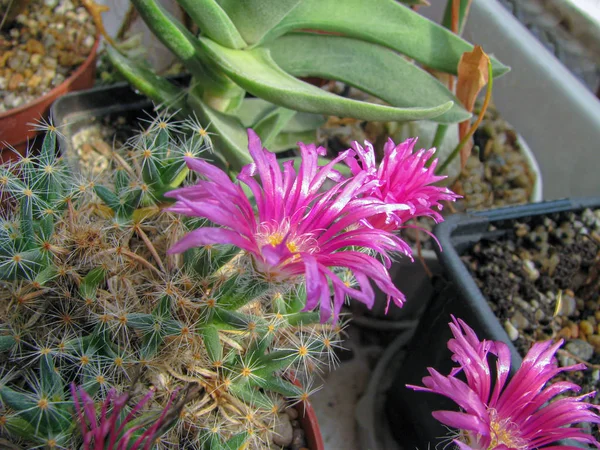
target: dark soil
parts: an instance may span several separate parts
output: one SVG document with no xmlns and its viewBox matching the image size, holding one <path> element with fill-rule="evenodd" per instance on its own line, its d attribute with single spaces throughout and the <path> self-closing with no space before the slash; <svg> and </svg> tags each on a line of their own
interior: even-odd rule
<svg viewBox="0 0 600 450">
<path fill-rule="evenodd" d="M 559 365 L 566 366 L 581 362 L 586 363 L 587 369 L 580 372 L 567 372 L 563 377 L 582 386 L 582 393 L 600 389 L 600 209 L 592 210 L 588 209 L 579 214 L 569 213 L 537 220 L 515 222 L 512 230 L 499 239 L 481 241 L 462 257 L 463 261 L 473 274 L 477 284 L 500 320 L 520 354 L 524 356 L 533 342 L 551 339 L 564 339 L 565 343 L 558 354 Z M 600 400 L 597 396 L 592 402 L 600 405 Z M 600 437 L 597 427 L 595 437 Z"/>
</svg>

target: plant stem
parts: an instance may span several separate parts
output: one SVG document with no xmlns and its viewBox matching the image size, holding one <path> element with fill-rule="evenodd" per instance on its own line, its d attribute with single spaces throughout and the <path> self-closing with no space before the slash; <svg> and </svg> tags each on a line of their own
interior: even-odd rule
<svg viewBox="0 0 600 450">
<path fill-rule="evenodd" d="M 432 148 L 436 148 L 436 152 L 438 151 L 449 127 L 445 124 L 438 124 L 435 135 L 433 141 L 431 145 Z M 433 161 L 433 159 L 429 159 L 426 164 L 426 167 L 429 167 Z"/>
</svg>

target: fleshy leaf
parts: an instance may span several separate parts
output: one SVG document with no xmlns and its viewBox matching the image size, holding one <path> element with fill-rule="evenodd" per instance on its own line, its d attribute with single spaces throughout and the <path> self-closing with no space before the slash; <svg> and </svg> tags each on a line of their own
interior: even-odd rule
<svg viewBox="0 0 600 450">
<path fill-rule="evenodd" d="M 251 45 L 261 40 L 264 35 L 284 18 L 294 8 L 303 0 L 278 0 L 274 1 L 254 0 L 218 0 L 219 3 L 233 22 L 247 43 Z"/>
<path fill-rule="evenodd" d="M 270 151 L 277 153 L 294 148 L 296 147 L 299 142 L 307 143 L 315 143 L 317 140 L 317 134 L 316 130 L 308 130 L 310 131 L 292 132 L 282 132 L 277 135 L 271 144 Z"/>
<path fill-rule="evenodd" d="M 222 103 L 237 102 L 241 90 L 219 71 L 215 69 L 213 64 L 198 44 L 195 36 L 173 17 L 155 0 L 131 0 L 148 26 L 156 36 L 185 66 L 195 77 L 202 82 L 201 86 L 213 97 L 219 97 Z M 221 109 L 228 109 L 224 105 Z"/>
<path fill-rule="evenodd" d="M 345 0 L 342 7 L 338 0 L 304 0 L 260 41 L 265 43 L 291 31 L 307 29 L 339 33 L 388 47 L 414 59 L 430 68 L 456 74 L 458 62 L 463 53 L 472 50 L 473 46 L 448 30 L 393 0 Z M 508 71 L 508 67 L 493 59 L 494 76 L 498 76 Z"/>
<path fill-rule="evenodd" d="M 220 44 L 230 48 L 240 49 L 245 47 L 246 43 L 243 39 L 228 15 L 215 0 L 176 0 L 179 4 L 187 13 L 204 34 Z"/>
<path fill-rule="evenodd" d="M 301 81 L 282 70 L 273 60 L 267 50 L 263 49 L 243 50 L 234 50 L 225 48 L 208 39 L 200 37 L 200 41 L 206 50 L 228 76 L 249 92 L 256 96 L 284 107 L 301 111 L 319 114 L 358 118 L 363 120 L 384 121 L 395 120 L 399 121 L 429 119 L 440 115 L 452 108 L 452 102 L 447 102 L 434 107 L 422 108 L 397 108 L 358 101 L 338 96 Z"/>
<path fill-rule="evenodd" d="M 157 75 L 152 71 L 136 63 L 122 55 L 116 50 L 111 47 L 107 47 L 107 53 L 111 62 L 115 67 L 127 80 L 133 87 L 147 96 L 160 106 L 175 110 L 179 110 L 183 114 L 188 115 L 188 110 L 185 100 L 185 92 L 180 88 L 171 83 L 164 78 Z"/>
<path fill-rule="evenodd" d="M 240 120 L 245 128 L 251 128 L 275 109 L 277 106 L 260 98 L 252 97 L 244 99 L 240 107 L 236 110 L 235 114 Z M 309 113 L 297 112 L 285 125 L 282 130 L 282 133 L 295 133 L 316 130 L 325 123 L 325 119 L 322 115 Z"/>
<path fill-rule="evenodd" d="M 238 170 L 245 165 L 252 162 L 247 149 L 248 143 L 246 130 L 237 117 L 217 111 L 206 104 L 196 96 L 190 94 L 189 101 L 190 106 L 198 116 L 202 123 L 210 124 L 210 129 L 215 132 L 213 142 L 220 152 L 222 152 L 226 160 L 234 169 Z"/>
<path fill-rule="evenodd" d="M 217 328 L 211 325 L 206 325 L 208 326 L 203 327 L 200 333 L 202 336 L 203 342 L 206 349 L 211 362 L 222 361 L 223 355 L 223 347 L 220 340 Z"/>
<path fill-rule="evenodd" d="M 456 102 L 449 111 L 432 119 L 437 122 L 454 123 L 469 119 L 470 114 L 462 108 L 456 98 L 442 83 L 395 52 L 384 47 L 355 39 L 338 36 L 324 35 L 309 33 L 295 33 L 278 38 L 267 45 L 274 60 L 284 71 L 299 77 L 314 76 L 342 81 L 398 107 L 432 107 L 451 101 Z"/>
<path fill-rule="evenodd" d="M 290 120 L 297 112 L 287 108 L 277 107 L 255 124 L 254 129 L 261 139 L 263 146 L 270 147 L 272 142 Z"/>
</svg>

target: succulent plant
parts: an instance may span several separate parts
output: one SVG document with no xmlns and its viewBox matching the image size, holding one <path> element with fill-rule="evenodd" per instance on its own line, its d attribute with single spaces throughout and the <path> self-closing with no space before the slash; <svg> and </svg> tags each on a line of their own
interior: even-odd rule
<svg viewBox="0 0 600 450">
<path fill-rule="evenodd" d="M 323 122 L 321 114 L 377 121 L 407 121 L 427 119 L 443 124 L 463 122 L 471 116 L 447 87 L 410 60 L 433 70 L 456 74 L 461 55 L 474 47 L 447 29 L 428 20 L 395 0 L 347 0 L 341 3 L 335 0 L 177 0 L 200 31 L 196 35 L 167 13 L 156 0 L 132 0 L 135 7 L 155 35 L 180 59 L 193 77 L 187 92 L 126 58 L 113 48 L 109 48 L 109 55 L 116 66 L 133 86 L 159 103 L 181 111 L 185 115 L 195 113 L 216 132 L 215 144 L 235 170 L 250 162 L 247 151 L 246 126 L 255 129 L 265 144 L 274 151 L 287 149 L 298 141 L 315 142 L 315 129 Z M 312 76 L 341 81 L 381 100 L 376 102 L 354 100 L 327 92 L 297 78 Z M 509 70 L 492 57 L 493 73 L 497 76 Z M 461 2 L 461 18 L 464 14 L 467 2 Z"/>
<path fill-rule="evenodd" d="M 0 238 L 0 438 L 9 443 L 51 448 L 110 448 L 117 439 L 121 448 L 148 448 L 154 444 L 161 448 L 226 449 L 271 447 L 283 410 L 308 398 L 324 365 L 336 365 L 344 323 L 339 314 L 348 297 L 373 305 L 375 283 L 400 307 L 405 299 L 394 285 L 387 270 L 394 252 L 410 255 L 410 247 L 394 233 L 414 216 L 438 217 L 441 200 L 452 201 L 457 197 L 446 188 L 434 187 L 436 161 L 431 161 L 433 150 L 413 152 L 415 139 L 396 145 L 390 140 L 379 168 L 371 144 L 356 145 L 323 166 L 318 163 L 325 148 L 300 144 L 301 162 L 296 169 L 292 160 L 279 164 L 274 154 L 264 149 L 255 131 L 248 130 L 251 163 L 242 169 L 235 183 L 218 165 L 224 165 L 212 151 L 210 137 L 197 120 L 176 121 L 165 112 L 113 153 L 111 169 L 103 173 L 101 180 L 87 180 L 76 174 L 56 152 L 58 130 L 50 123 L 37 126 L 46 132 L 38 156 L 29 155 L 0 166 L 0 196 L 2 203 Z M 345 175 L 335 168 L 344 161 L 349 169 Z"/>
<path fill-rule="evenodd" d="M 126 435 L 132 444 L 153 437 L 161 448 L 241 448 L 260 448 L 268 446 L 280 415 L 291 403 L 305 400 L 322 361 L 333 363 L 343 324 L 320 324 L 318 312 L 303 312 L 303 283 L 272 284 L 257 279 L 242 252 L 233 245 L 195 248 L 180 256 L 166 251 L 188 231 L 205 224 L 204 220 L 180 217 L 164 208 L 170 202 L 163 194 L 191 177 L 183 157 L 213 157 L 208 137 L 196 121 L 176 122 L 162 115 L 113 155 L 113 169 L 101 180 L 87 181 L 76 176 L 56 153 L 57 129 L 48 124 L 39 156 L 27 156 L 0 168 L 0 193 L 3 199 L 0 239 L 0 442 L 21 444 L 29 448 L 90 448 L 91 443 Z M 120 427 L 112 435 L 93 425 L 94 404 L 102 423 Z M 92 428 L 82 438 L 76 412 L 84 425 Z M 303 387 L 293 383 L 294 376 L 303 382 Z"/>
</svg>

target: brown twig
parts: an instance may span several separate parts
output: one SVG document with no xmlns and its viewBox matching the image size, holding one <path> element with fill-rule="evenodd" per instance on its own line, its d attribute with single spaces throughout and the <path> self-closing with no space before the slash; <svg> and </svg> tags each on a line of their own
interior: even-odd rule
<svg viewBox="0 0 600 450">
<path fill-rule="evenodd" d="M 134 225 L 134 231 L 139 235 L 150 252 L 162 272 L 166 272 L 165 268 L 161 259 L 152 243 L 139 224 Z"/>
<path fill-rule="evenodd" d="M 558 352 L 559 353 L 574 360 L 587 366 L 588 368 L 596 370 L 600 369 L 600 364 L 593 364 L 586 361 L 568 351 L 564 349 L 559 349 Z"/>
<path fill-rule="evenodd" d="M 100 256 L 109 254 L 114 253 L 119 253 L 125 256 L 138 262 L 147 268 L 159 275 L 162 275 L 162 272 L 148 261 L 144 258 L 128 250 L 122 248 L 116 249 L 118 248 L 114 248 L 102 252 L 97 255 Z"/>
<path fill-rule="evenodd" d="M 84 5 L 91 15 L 97 30 L 106 40 L 111 46 L 116 46 L 115 42 L 105 29 L 101 14 L 104 12 L 109 11 L 109 7 L 105 5 L 100 5 L 96 3 L 92 0 L 82 0 L 83 5 Z"/>
</svg>

